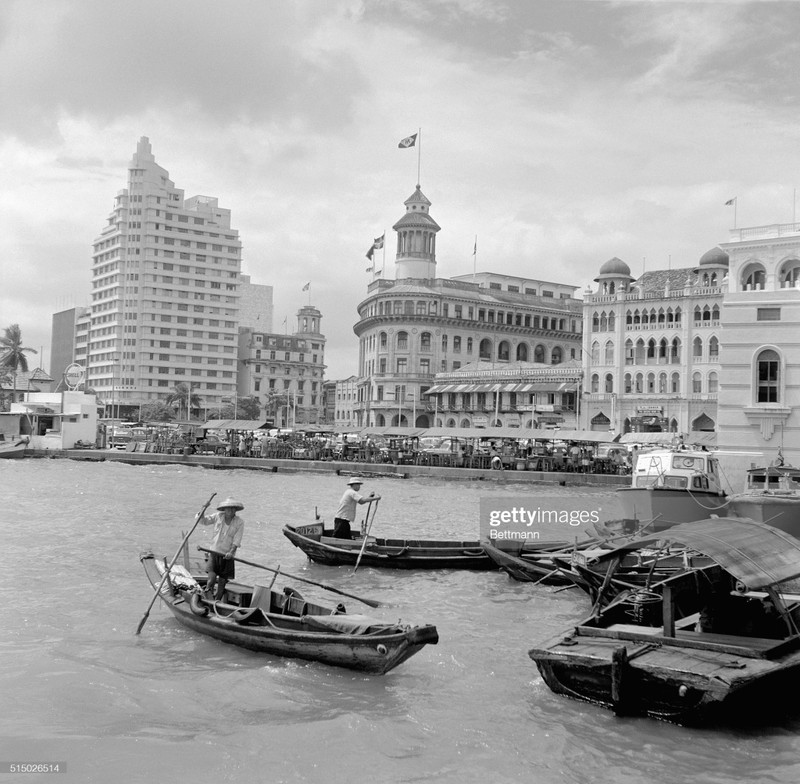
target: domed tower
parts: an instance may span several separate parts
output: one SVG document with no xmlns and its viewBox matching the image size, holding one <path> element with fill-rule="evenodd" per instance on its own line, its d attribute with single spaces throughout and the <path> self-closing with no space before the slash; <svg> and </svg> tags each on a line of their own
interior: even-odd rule
<svg viewBox="0 0 800 784">
<path fill-rule="evenodd" d="M 617 257 L 613 257 L 602 265 L 599 271 L 598 277 L 593 280 L 598 283 L 597 294 L 613 294 L 626 291 L 634 279 L 631 275 L 629 266 L 623 261 Z"/>
<path fill-rule="evenodd" d="M 297 335 L 311 337 L 318 339 L 322 338 L 321 327 L 321 313 L 315 306 L 307 305 L 300 308 L 297 313 Z"/>
<path fill-rule="evenodd" d="M 695 270 L 697 285 L 706 287 L 709 286 L 720 286 L 727 275 L 729 266 L 729 254 L 717 246 L 708 251 L 701 257 Z"/>
<path fill-rule="evenodd" d="M 414 193 L 405 201 L 406 213 L 393 227 L 397 234 L 397 250 L 395 264 L 395 276 L 397 280 L 408 278 L 423 279 L 432 279 L 436 277 L 436 259 L 435 255 L 436 235 L 441 228 L 431 217 L 429 213 L 431 203 L 422 193 L 418 184 Z"/>
</svg>

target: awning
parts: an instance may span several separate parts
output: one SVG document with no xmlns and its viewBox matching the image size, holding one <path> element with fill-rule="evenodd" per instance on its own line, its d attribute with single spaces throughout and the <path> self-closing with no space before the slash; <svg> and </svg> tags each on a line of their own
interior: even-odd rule
<svg viewBox="0 0 800 784">
<path fill-rule="evenodd" d="M 274 426 L 271 421 L 255 420 L 210 420 L 199 427 L 204 430 L 212 429 L 221 430 L 236 430 L 251 431 L 261 429 L 268 429 Z"/>
<path fill-rule="evenodd" d="M 499 382 L 492 383 L 487 381 L 482 383 L 456 384 L 452 383 L 446 384 L 437 384 L 426 390 L 424 394 L 462 393 L 483 392 L 505 392 L 526 393 L 537 392 L 552 393 L 575 390 L 577 382 L 523 382 L 519 381 Z"/>
<path fill-rule="evenodd" d="M 794 537 L 773 527 L 742 518 L 722 518 L 704 520 L 674 526 L 648 538 L 629 543 L 614 551 L 604 554 L 603 560 L 613 557 L 615 552 L 635 550 L 651 545 L 655 541 L 667 542 L 684 545 L 708 556 L 751 590 L 759 590 L 800 576 L 800 541 Z"/>
</svg>

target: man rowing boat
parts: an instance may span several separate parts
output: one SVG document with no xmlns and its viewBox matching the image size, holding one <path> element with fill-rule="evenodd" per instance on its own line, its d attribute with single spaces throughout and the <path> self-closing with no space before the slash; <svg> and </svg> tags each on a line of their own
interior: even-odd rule
<svg viewBox="0 0 800 784">
<path fill-rule="evenodd" d="M 353 476 L 348 482 L 348 487 L 341 499 L 334 520 L 334 530 L 333 534 L 334 538 L 352 539 L 351 524 L 355 519 L 358 504 L 368 504 L 380 500 L 380 496 L 373 492 L 368 496 L 362 496 L 359 492 L 364 480 Z"/>
<path fill-rule="evenodd" d="M 244 521 L 236 513 L 244 508 L 242 503 L 229 497 L 218 505 L 218 512 L 201 518 L 199 522 L 203 525 L 214 525 L 214 529 L 207 567 L 208 580 L 206 586 L 206 591 L 212 594 L 215 599 L 220 600 L 224 597 L 224 593 L 227 582 L 235 577 L 235 553 L 241 544 L 244 526 Z"/>
</svg>

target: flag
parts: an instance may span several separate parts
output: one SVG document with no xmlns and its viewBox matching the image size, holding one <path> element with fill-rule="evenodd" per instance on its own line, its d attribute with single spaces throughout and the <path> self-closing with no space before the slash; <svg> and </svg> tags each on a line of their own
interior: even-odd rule
<svg viewBox="0 0 800 784">
<path fill-rule="evenodd" d="M 373 248 L 377 250 L 383 248 L 384 244 L 385 233 L 378 238 L 375 238 L 373 244 Z"/>
<path fill-rule="evenodd" d="M 477 252 L 477 240 L 476 238 L 474 246 L 473 253 L 472 255 L 475 256 Z"/>
<path fill-rule="evenodd" d="M 366 257 L 371 261 L 372 261 L 375 248 L 374 243 L 370 248 L 366 254 Z"/>
<path fill-rule="evenodd" d="M 309 290 L 310 286 L 310 282 L 309 281 L 302 289 L 302 291 L 306 291 Z"/>
<path fill-rule="evenodd" d="M 725 206 L 730 206 L 735 204 L 737 197 L 735 197 L 725 202 Z"/>
<path fill-rule="evenodd" d="M 398 145 L 398 148 L 407 148 L 414 147 L 416 143 L 417 135 L 418 134 L 414 134 L 401 140 Z"/>
</svg>

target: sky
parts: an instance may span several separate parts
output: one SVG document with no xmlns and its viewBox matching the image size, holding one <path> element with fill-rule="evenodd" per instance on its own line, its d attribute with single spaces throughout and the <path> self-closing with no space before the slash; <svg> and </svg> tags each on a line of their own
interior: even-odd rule
<svg viewBox="0 0 800 784">
<path fill-rule="evenodd" d="M 617 255 L 638 275 L 644 270 L 694 266 L 706 251 L 728 240 L 731 227 L 793 222 L 799 174 L 800 4 L 793 2 L 701 2 L 560 0 L 229 0 L 2 0 L 0 12 L 0 328 L 18 322 L 26 345 L 43 351 L 43 367 L 49 371 L 52 314 L 90 301 L 91 245 L 105 223 L 140 136 L 149 136 L 155 158 L 185 195 L 211 195 L 230 211 L 243 244 L 243 270 L 254 282 L 274 286 L 274 330 L 309 301 L 322 311 L 329 379 L 357 373 L 356 306 L 368 293 L 367 252 L 374 238 L 386 232 L 385 277 L 394 278 L 394 225 L 419 180 L 438 225 L 437 274 L 443 277 L 488 271 L 571 284 L 584 291 L 605 261 Z M 419 147 L 399 150 L 398 141 L 421 130 Z"/>
</svg>

